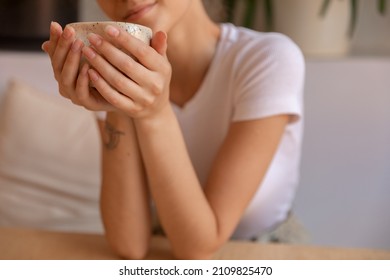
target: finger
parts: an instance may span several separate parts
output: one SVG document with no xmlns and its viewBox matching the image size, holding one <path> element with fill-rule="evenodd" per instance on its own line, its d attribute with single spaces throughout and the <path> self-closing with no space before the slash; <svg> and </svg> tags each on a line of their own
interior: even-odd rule
<svg viewBox="0 0 390 280">
<path fill-rule="evenodd" d="M 50 45 L 50 41 L 46 41 L 41 45 L 41 49 L 45 52 L 48 53 Z"/>
<path fill-rule="evenodd" d="M 62 71 L 61 76 L 61 80 L 60 82 L 64 91 L 69 92 L 69 97 L 74 103 L 78 104 L 77 99 L 74 93 L 74 90 L 78 76 L 79 68 L 81 57 L 81 50 L 83 46 L 82 40 L 76 39 L 73 43 L 69 52 L 66 58 Z"/>
<path fill-rule="evenodd" d="M 76 86 L 76 93 L 79 104 L 90 110 L 97 111 L 107 111 L 112 110 L 112 106 L 93 88 L 90 85 L 90 79 L 87 71 L 91 68 L 89 66 L 86 62 L 81 68 L 77 81 Z"/>
<path fill-rule="evenodd" d="M 136 61 L 130 56 L 117 48 L 107 41 L 98 35 L 94 34 L 89 34 L 88 39 L 91 44 L 107 61 L 118 69 L 123 73 L 133 80 L 136 84 L 142 84 L 142 82 L 148 75 L 150 71 L 143 66 L 143 65 Z"/>
<path fill-rule="evenodd" d="M 57 81 L 61 73 L 66 59 L 69 51 L 73 43 L 75 35 L 75 30 L 71 27 L 66 27 L 63 32 L 59 39 L 53 55 L 52 57 L 52 61 L 53 67 L 56 77 Z"/>
<path fill-rule="evenodd" d="M 131 113 L 132 112 L 136 113 L 139 109 L 131 98 L 126 97 L 126 96 L 119 93 L 114 89 L 93 69 L 89 69 L 88 72 L 90 78 L 94 86 L 106 101 L 116 108 L 122 111 Z"/>
<path fill-rule="evenodd" d="M 155 101 L 155 96 L 163 93 L 164 85 L 164 81 L 161 77 L 165 77 L 164 69 L 170 70 L 169 65 L 165 58 L 159 71 L 151 71 L 142 65 L 101 37 L 91 33 L 88 38 L 94 49 L 88 48 L 84 48 L 83 50 L 90 63 L 109 84 L 119 92 L 127 96 L 140 106 L 148 106 Z M 166 49 L 165 45 L 166 36 L 162 32 L 157 39 L 160 43 L 160 51 L 164 52 Z M 162 55 L 156 54 L 161 59 Z"/>
<path fill-rule="evenodd" d="M 44 42 L 45 47 L 45 51 L 49 54 L 50 57 L 52 57 L 55 51 L 58 41 L 62 34 L 62 27 L 56 22 L 51 22 L 50 27 L 50 37 L 49 41 L 46 41 L 49 43 Z"/>
<path fill-rule="evenodd" d="M 92 67 L 97 70 L 104 80 L 118 92 L 119 92 L 134 100 L 138 100 L 139 101 L 143 100 L 143 95 L 139 86 L 132 80 L 126 76 L 90 47 L 84 47 L 82 51 L 85 56 Z"/>
<path fill-rule="evenodd" d="M 120 28 L 115 27 L 109 24 L 105 29 L 106 34 L 107 34 L 114 44 L 119 46 L 129 54 L 134 56 L 137 60 L 147 68 L 151 70 L 155 70 L 159 69 L 157 62 L 162 58 L 158 52 L 142 41 L 131 35 L 124 30 Z"/>
<path fill-rule="evenodd" d="M 164 32 L 160 31 L 156 33 L 152 39 L 151 44 L 152 47 L 161 55 L 165 57 L 166 57 L 167 47 L 167 34 Z"/>
</svg>

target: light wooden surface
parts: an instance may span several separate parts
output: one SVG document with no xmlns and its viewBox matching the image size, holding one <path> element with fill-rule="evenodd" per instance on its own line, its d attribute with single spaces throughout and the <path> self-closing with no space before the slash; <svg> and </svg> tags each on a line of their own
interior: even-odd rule
<svg viewBox="0 0 390 280">
<path fill-rule="evenodd" d="M 27 229 L 0 228 L 0 259 L 5 260 L 19 260 L 17 259 L 29 260 L 33 259 L 42 260 L 52 259 L 59 260 L 81 260 L 86 259 L 90 260 L 99 259 L 121 259 L 111 251 L 103 236 L 99 235 L 55 232 Z M 215 254 L 214 259 L 230 260 L 231 259 L 266 259 L 270 260 L 331 259 L 383 259 L 390 260 L 390 251 L 362 249 L 330 248 L 281 244 L 264 244 L 248 242 L 239 242 L 231 241 L 226 244 Z M 169 244 L 166 238 L 155 236 L 152 240 L 151 251 L 147 259 L 173 259 L 170 250 Z"/>
</svg>

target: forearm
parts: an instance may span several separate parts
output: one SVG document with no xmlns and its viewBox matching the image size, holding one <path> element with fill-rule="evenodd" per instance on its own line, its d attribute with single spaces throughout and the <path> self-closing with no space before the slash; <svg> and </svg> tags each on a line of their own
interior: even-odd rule
<svg viewBox="0 0 390 280">
<path fill-rule="evenodd" d="M 107 238 L 109 242 L 118 253 L 130 258 L 142 258 L 146 251 L 149 242 L 151 229 L 150 214 L 150 201 L 141 157 L 133 123 L 128 117 L 114 113 L 108 113 L 106 122 L 100 124 L 102 140 L 102 178 L 101 201 L 101 212 Z"/>
<path fill-rule="evenodd" d="M 160 117 L 153 120 L 135 120 L 135 124 L 144 162 L 146 168 L 151 194 L 156 205 L 160 220 L 177 256 L 185 258 L 198 256 L 186 256 L 190 252 L 195 252 L 194 248 L 199 248 L 199 257 L 203 257 L 213 251 L 219 240 L 217 219 L 203 191 L 188 155 L 181 131 L 174 114 L 171 110 L 166 110 Z"/>
</svg>

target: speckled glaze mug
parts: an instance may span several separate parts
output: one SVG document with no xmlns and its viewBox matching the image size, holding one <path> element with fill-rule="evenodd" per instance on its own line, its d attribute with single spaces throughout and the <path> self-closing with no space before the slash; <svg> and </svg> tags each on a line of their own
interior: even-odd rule
<svg viewBox="0 0 390 280">
<path fill-rule="evenodd" d="M 88 34 L 93 33 L 100 35 L 104 37 L 105 35 L 105 27 L 108 25 L 113 25 L 121 28 L 133 36 L 139 39 L 149 45 L 152 37 L 152 30 L 148 27 L 136 24 L 123 22 L 107 21 L 98 21 L 94 22 L 79 22 L 69 23 L 68 25 L 75 29 L 76 34 L 76 38 L 80 39 L 86 46 L 90 45 L 87 38 Z"/>
</svg>

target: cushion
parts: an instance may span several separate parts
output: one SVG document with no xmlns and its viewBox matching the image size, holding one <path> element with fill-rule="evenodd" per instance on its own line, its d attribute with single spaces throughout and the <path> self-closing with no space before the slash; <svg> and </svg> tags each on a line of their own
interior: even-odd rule
<svg viewBox="0 0 390 280">
<path fill-rule="evenodd" d="M 57 95 L 43 93 L 22 81 L 12 80 L 8 85 L 0 106 L 0 226 L 30 227 L 54 230 L 81 232 L 102 232 L 102 228 L 99 210 L 100 163 L 100 145 L 97 125 L 93 113 L 74 105 L 68 100 Z"/>
</svg>

